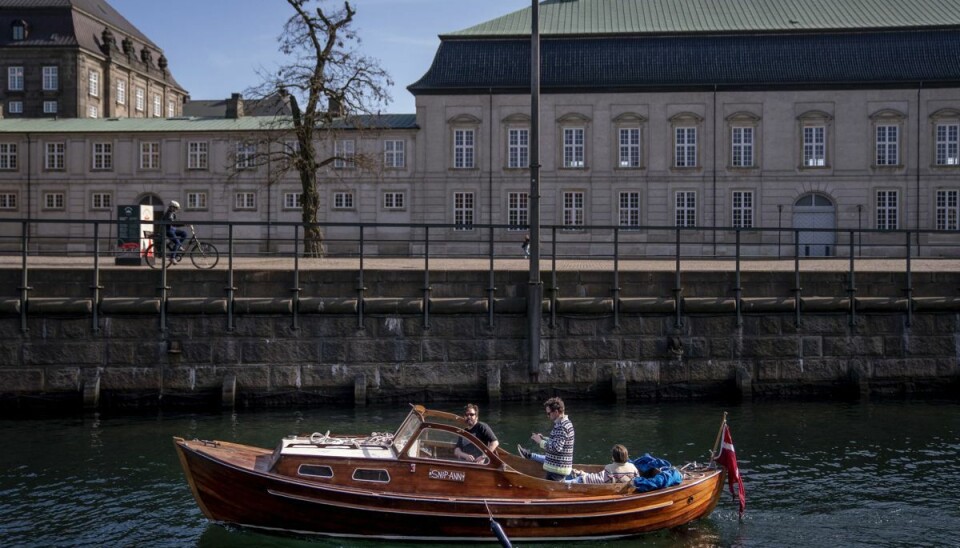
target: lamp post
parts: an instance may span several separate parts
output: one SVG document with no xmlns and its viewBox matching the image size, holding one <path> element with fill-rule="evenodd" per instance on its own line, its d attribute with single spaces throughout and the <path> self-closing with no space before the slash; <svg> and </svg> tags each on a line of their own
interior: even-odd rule
<svg viewBox="0 0 960 548">
<path fill-rule="evenodd" d="M 537 382 L 540 368 L 540 331 L 542 311 L 542 288 L 540 270 L 540 213 L 539 204 L 540 194 L 539 133 L 540 97 L 539 10 L 539 0 L 532 0 L 531 13 L 531 88 L 530 169 L 529 215 L 530 231 L 528 301 L 529 362 L 528 367 L 531 382 Z"/>
</svg>

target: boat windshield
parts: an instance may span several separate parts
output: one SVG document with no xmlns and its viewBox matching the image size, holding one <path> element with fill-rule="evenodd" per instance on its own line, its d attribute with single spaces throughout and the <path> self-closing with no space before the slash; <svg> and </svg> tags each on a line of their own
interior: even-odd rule
<svg viewBox="0 0 960 548">
<path fill-rule="evenodd" d="M 394 437 L 393 445 L 396 448 L 397 454 L 401 454 L 403 449 L 422 423 L 421 417 L 415 412 L 411 412 L 397 431 Z"/>
</svg>

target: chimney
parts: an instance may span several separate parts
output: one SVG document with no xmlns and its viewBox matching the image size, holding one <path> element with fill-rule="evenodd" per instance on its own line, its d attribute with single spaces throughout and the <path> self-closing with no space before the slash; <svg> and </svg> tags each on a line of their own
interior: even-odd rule
<svg viewBox="0 0 960 548">
<path fill-rule="evenodd" d="M 340 100 L 336 98 L 330 97 L 328 101 L 328 114 L 332 117 L 340 117 L 344 116 L 344 108 Z"/>
<path fill-rule="evenodd" d="M 226 110 L 225 117 L 229 119 L 236 119 L 244 117 L 244 112 L 243 99 L 240 93 L 233 93 L 226 103 Z"/>
</svg>

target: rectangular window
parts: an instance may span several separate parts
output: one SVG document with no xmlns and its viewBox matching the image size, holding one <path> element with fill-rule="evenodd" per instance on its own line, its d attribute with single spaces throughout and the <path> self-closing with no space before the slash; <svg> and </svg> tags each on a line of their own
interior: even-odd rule
<svg viewBox="0 0 960 548">
<path fill-rule="evenodd" d="M 529 129 L 508 129 L 508 168 L 529 168 Z"/>
<path fill-rule="evenodd" d="M 196 170 L 206 170 L 208 167 L 208 143 L 204 141 L 192 141 L 187 143 L 187 169 Z"/>
<path fill-rule="evenodd" d="M 585 196 L 583 192 L 577 191 L 570 191 L 562 193 L 563 201 L 562 224 L 566 227 L 573 229 L 584 225 L 584 210 Z"/>
<path fill-rule="evenodd" d="M 936 230 L 951 230 L 955 231 L 959 229 L 958 220 L 960 217 L 960 191 L 956 190 L 938 190 L 936 194 Z"/>
<path fill-rule="evenodd" d="M 176 116 L 175 102 L 172 100 L 168 100 L 167 103 L 167 116 L 168 118 L 172 118 Z"/>
<path fill-rule="evenodd" d="M 333 198 L 333 205 L 334 209 L 354 209 L 354 196 L 352 192 L 335 192 Z"/>
<path fill-rule="evenodd" d="M 125 105 L 126 101 L 126 92 L 127 88 L 125 80 L 117 80 L 116 97 L 116 103 L 121 105 Z"/>
<path fill-rule="evenodd" d="M 454 131 L 454 168 L 466 169 L 474 167 L 475 153 L 474 147 L 475 145 L 475 132 L 471 129 L 458 129 Z"/>
<path fill-rule="evenodd" d="M 563 167 L 568 168 L 581 168 L 585 167 L 585 130 L 582 128 L 563 128 Z"/>
<path fill-rule="evenodd" d="M 454 201 L 454 224 L 458 226 L 454 230 L 461 231 L 473 230 L 472 226 L 474 221 L 474 193 L 470 192 L 455 192 L 453 197 Z"/>
<path fill-rule="evenodd" d="M 59 89 L 58 66 L 44 66 L 42 69 L 42 89 L 45 91 L 55 91 Z"/>
<path fill-rule="evenodd" d="M 697 167 L 697 127 L 677 127 L 675 130 L 675 167 Z"/>
<path fill-rule="evenodd" d="M 18 145 L 15 143 L 0 143 L 0 170 L 16 170 L 18 167 Z"/>
<path fill-rule="evenodd" d="M 99 86 L 100 82 L 100 73 L 94 70 L 90 70 L 88 74 L 88 92 L 90 96 L 99 97 L 100 94 L 100 90 Z"/>
<path fill-rule="evenodd" d="M 0 210 L 13 210 L 17 209 L 17 197 L 18 197 L 16 193 L 5 192 L 0 194 Z"/>
<path fill-rule="evenodd" d="M 108 170 L 112 169 L 112 143 L 93 143 L 93 155 L 92 168 L 95 170 Z"/>
<path fill-rule="evenodd" d="M 88 105 L 88 118 L 98 118 L 99 116 L 99 109 L 97 105 Z"/>
<path fill-rule="evenodd" d="M 383 195 L 383 205 L 384 209 L 403 209 L 405 206 L 405 197 L 403 192 L 385 192 Z"/>
<path fill-rule="evenodd" d="M 633 191 L 624 191 L 619 193 L 619 225 L 622 227 L 635 228 L 640 226 L 640 196 L 639 192 Z"/>
<path fill-rule="evenodd" d="M 896 230 L 898 227 L 898 191 L 889 191 L 881 190 L 876 193 L 877 199 L 877 224 L 876 228 L 880 230 Z"/>
<path fill-rule="evenodd" d="M 50 170 L 63 170 L 65 167 L 65 143 L 45 143 L 45 169 Z"/>
<path fill-rule="evenodd" d="M 112 193 L 94 192 L 91 196 L 91 209 L 108 209 L 112 208 L 113 201 L 112 200 Z"/>
<path fill-rule="evenodd" d="M 899 126 L 882 125 L 876 127 L 876 161 L 878 166 L 894 166 L 899 165 Z"/>
<path fill-rule="evenodd" d="M 7 109 L 9 114 L 22 114 L 23 110 L 23 105 L 22 101 L 9 101 Z"/>
<path fill-rule="evenodd" d="M 401 168 L 405 167 L 405 141 L 401 140 L 384 140 L 384 165 L 388 168 Z"/>
<path fill-rule="evenodd" d="M 65 206 L 65 198 L 63 193 L 57 192 L 44 193 L 44 209 L 55 209 L 62 210 Z"/>
<path fill-rule="evenodd" d="M 135 91 L 135 110 L 139 112 L 145 112 L 145 90 L 141 87 L 137 87 Z"/>
<path fill-rule="evenodd" d="M 732 218 L 733 226 L 737 228 L 750 228 L 754 226 L 753 220 L 754 214 L 753 191 L 734 191 L 732 194 Z"/>
<path fill-rule="evenodd" d="M 806 167 L 822 167 L 826 166 L 825 152 L 826 148 L 825 138 L 827 129 L 823 126 L 810 126 L 803 128 L 803 165 Z"/>
<path fill-rule="evenodd" d="M 635 168 L 640 167 L 640 128 L 621 128 L 619 131 L 619 160 L 618 165 L 622 168 Z"/>
<path fill-rule="evenodd" d="M 752 167 L 754 154 L 754 127 L 732 127 L 732 166 L 737 167 Z"/>
<path fill-rule="evenodd" d="M 334 144 L 334 168 L 342 169 L 355 167 L 354 161 L 355 153 L 355 140 L 337 140 Z"/>
<path fill-rule="evenodd" d="M 144 169 L 151 170 L 160 168 L 160 142 L 141 142 L 140 147 L 140 169 Z"/>
<path fill-rule="evenodd" d="M 508 229 L 514 231 L 526 230 L 529 222 L 529 194 L 526 192 L 510 192 L 508 195 L 508 224 L 512 227 L 517 227 Z"/>
<path fill-rule="evenodd" d="M 152 108 L 151 117 L 162 117 L 162 107 L 161 109 L 162 101 L 162 97 L 158 94 L 153 94 L 152 103 Z"/>
<path fill-rule="evenodd" d="M 186 196 L 186 208 L 192 210 L 206 210 L 208 207 L 207 192 L 188 192 Z"/>
<path fill-rule="evenodd" d="M 54 100 L 48 101 L 43 101 L 43 112 L 46 114 L 56 114 L 58 111 L 58 102 Z"/>
<path fill-rule="evenodd" d="M 692 191 L 678 191 L 675 195 L 675 226 L 682 227 L 692 227 L 696 226 L 696 193 Z"/>
<path fill-rule="evenodd" d="M 240 170 L 245 169 L 255 169 L 256 144 L 239 142 L 236 147 L 236 169 Z"/>
<path fill-rule="evenodd" d="M 303 204 L 302 196 L 302 192 L 288 192 L 283 194 L 283 209 L 301 209 Z"/>
<path fill-rule="evenodd" d="M 936 165 L 941 166 L 955 166 L 960 165 L 960 124 L 954 123 L 948 124 L 938 124 L 936 127 Z"/>
<path fill-rule="evenodd" d="M 24 68 L 21 66 L 12 66 L 8 68 L 8 90 L 13 91 L 22 91 L 24 88 Z"/>
<path fill-rule="evenodd" d="M 241 210 L 252 210 L 256 208 L 255 192 L 237 192 L 235 195 L 235 209 Z"/>
</svg>

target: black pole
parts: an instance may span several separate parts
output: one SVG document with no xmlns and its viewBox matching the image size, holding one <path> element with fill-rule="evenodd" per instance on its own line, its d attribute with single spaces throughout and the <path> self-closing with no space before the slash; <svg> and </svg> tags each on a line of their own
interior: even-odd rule
<svg viewBox="0 0 960 548">
<path fill-rule="evenodd" d="M 540 352 L 540 337 L 542 306 L 542 290 L 539 259 L 540 259 L 540 211 L 539 207 L 540 189 L 539 174 L 540 170 L 539 157 L 539 121 L 540 111 L 539 98 L 540 78 L 539 25 L 539 0 L 532 0 L 531 13 L 531 115 L 530 148 L 530 194 L 529 198 L 530 244 L 528 295 L 529 366 L 530 381 L 536 382 L 539 374 Z"/>
</svg>

